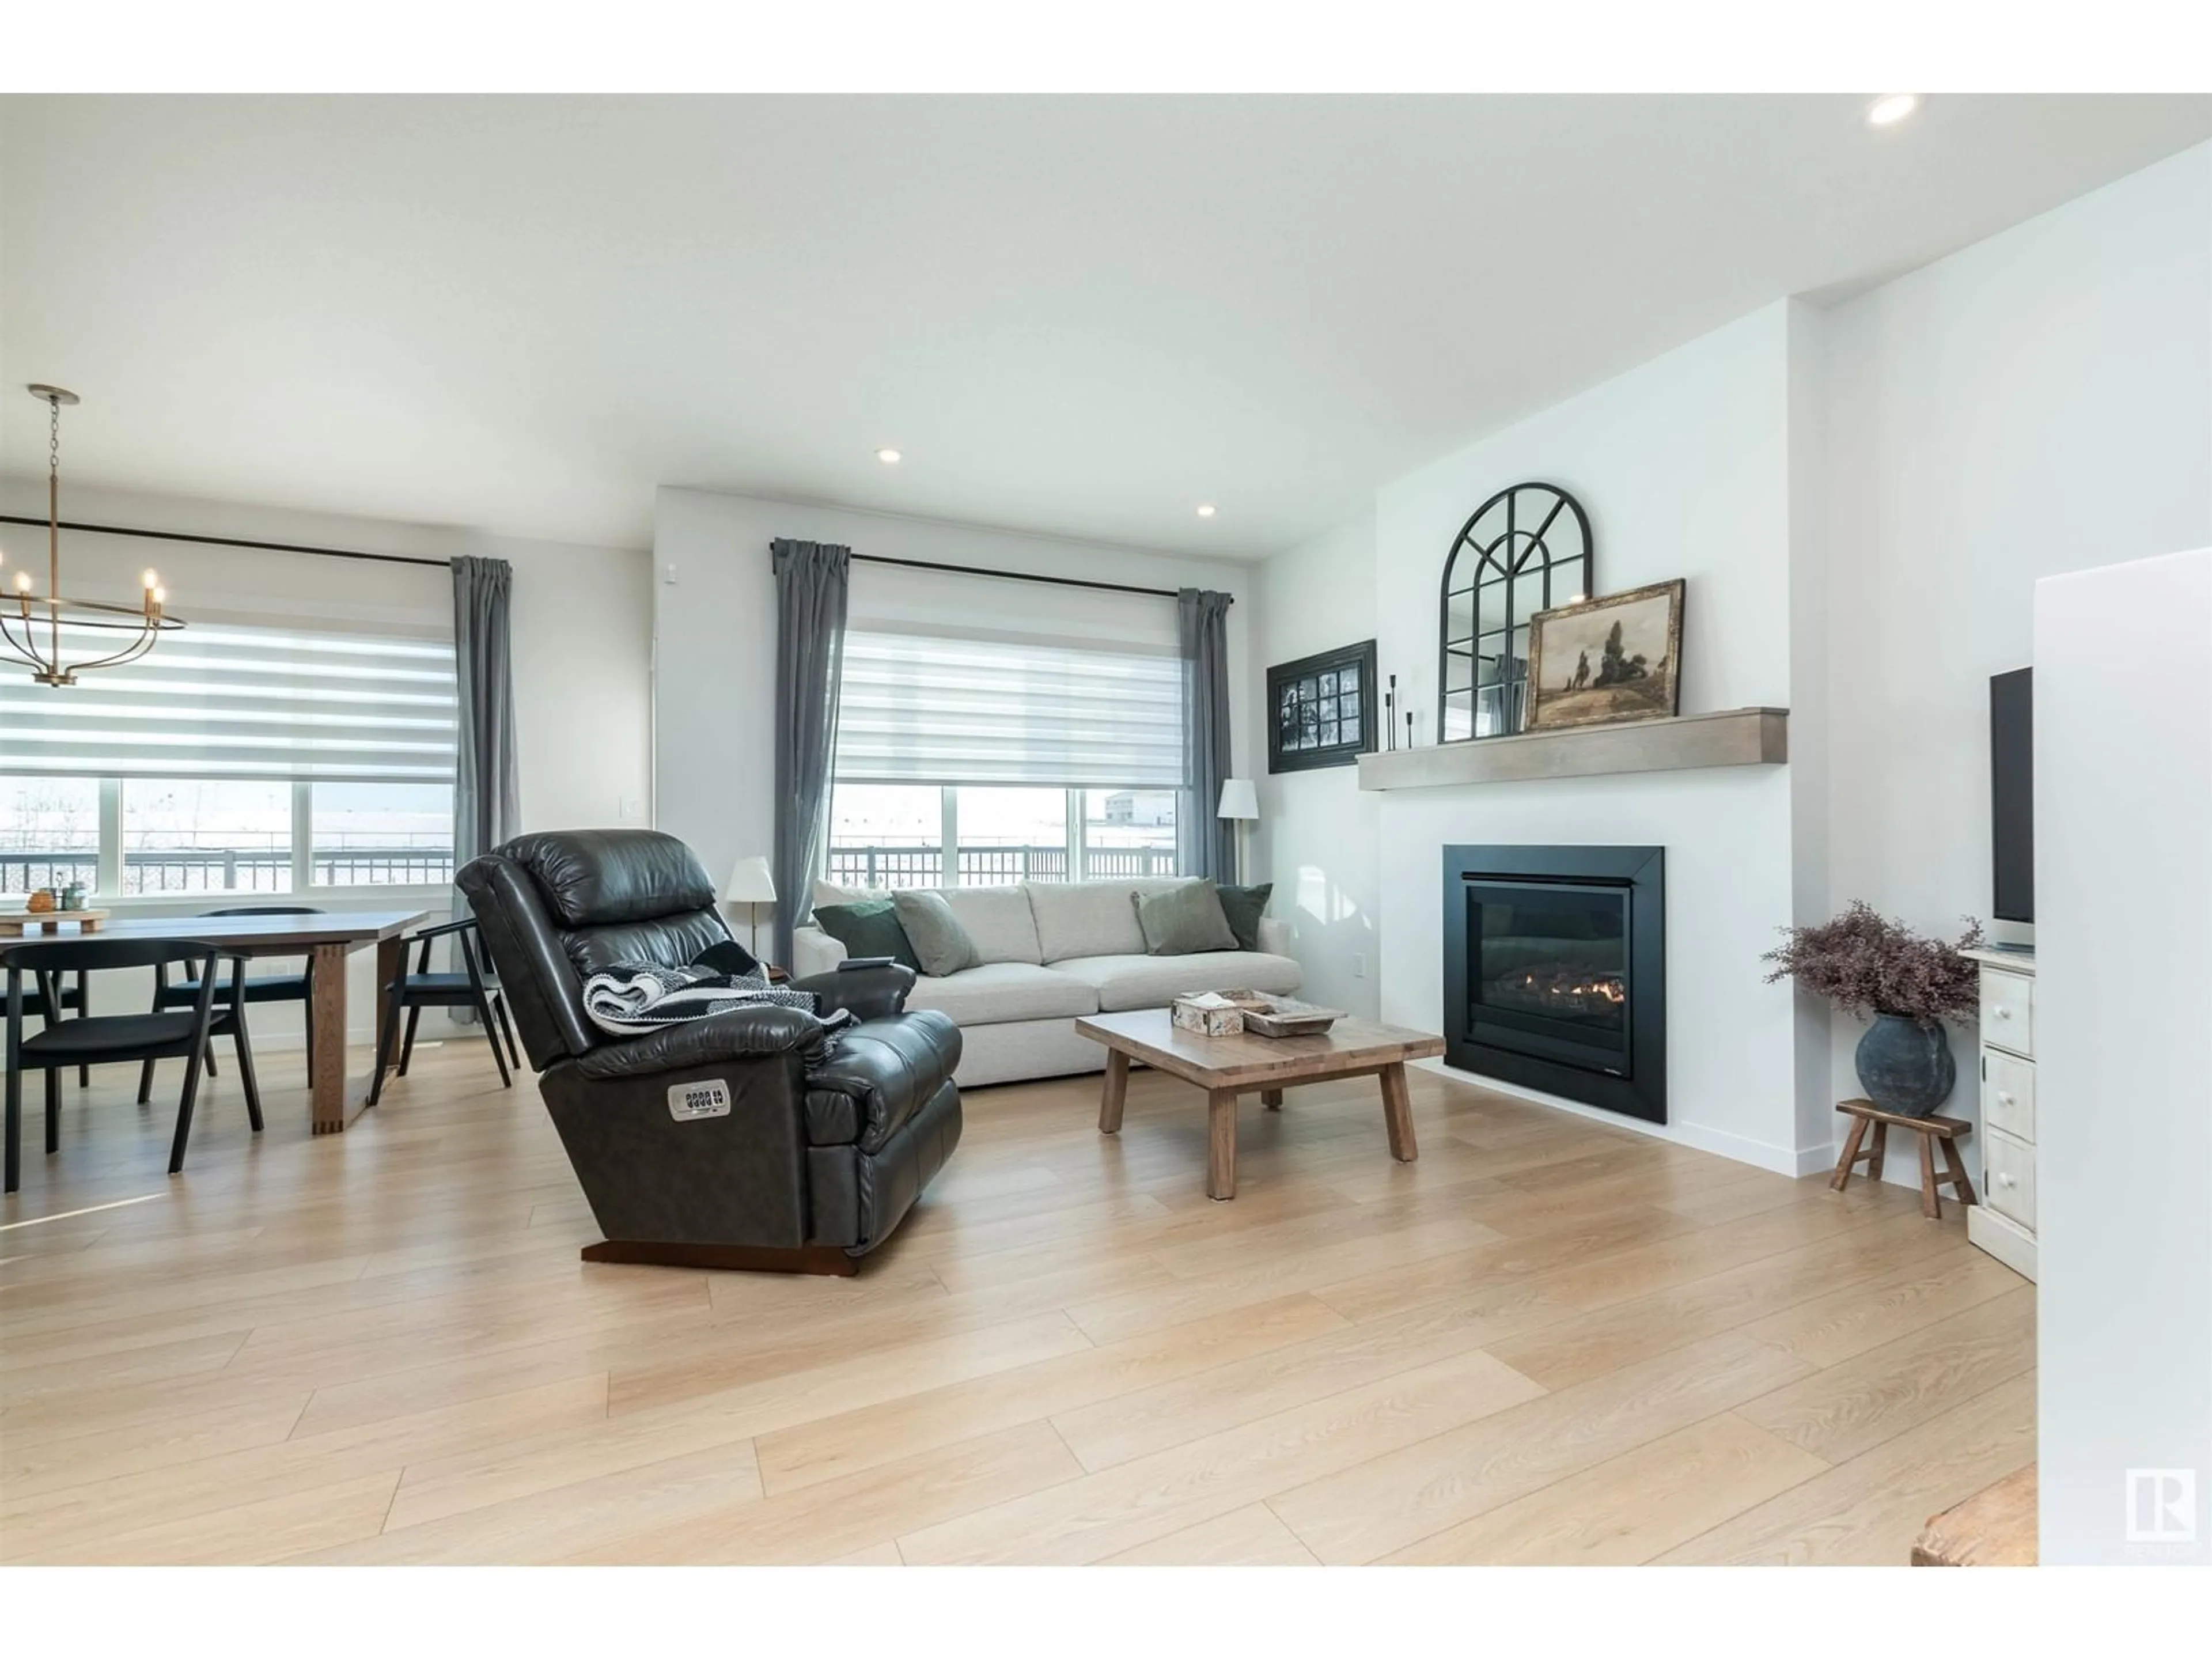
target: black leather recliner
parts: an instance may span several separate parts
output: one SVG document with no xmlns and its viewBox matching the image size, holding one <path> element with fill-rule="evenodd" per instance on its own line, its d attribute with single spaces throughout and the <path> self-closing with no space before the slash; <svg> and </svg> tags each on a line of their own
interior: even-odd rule
<svg viewBox="0 0 2212 1659">
<path fill-rule="evenodd" d="M 815 1016 L 778 1006 L 738 1010 L 630 1037 L 608 1036 L 589 1021 L 581 992 L 585 976 L 620 962 L 685 966 L 729 937 L 708 875 L 682 841 L 650 830 L 595 830 L 524 835 L 464 866 L 456 879 L 475 913 L 556 1127 L 606 1240 L 582 1251 L 586 1260 L 848 1274 L 896 1228 L 959 1140 L 963 1111 L 951 1075 L 961 1054 L 960 1030 L 942 1012 L 902 1011 L 915 974 L 898 965 L 851 968 L 793 982 L 819 997 L 823 1009 L 849 1008 L 857 1020 L 831 1037 Z"/>
</svg>

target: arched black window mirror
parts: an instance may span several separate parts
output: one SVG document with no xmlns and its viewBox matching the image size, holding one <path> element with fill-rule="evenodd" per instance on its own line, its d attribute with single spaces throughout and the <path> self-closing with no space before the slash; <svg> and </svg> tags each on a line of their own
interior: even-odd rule
<svg viewBox="0 0 2212 1659">
<path fill-rule="evenodd" d="M 1437 738 L 1443 741 L 1509 734 L 1522 729 L 1528 656 L 1528 619 L 1538 611 L 1578 601 L 1594 593 L 1594 550 L 1589 520 L 1578 501 L 1556 486 L 1529 481 L 1501 491 L 1482 504 L 1462 528 L 1448 558 L 1443 582 Z"/>
</svg>

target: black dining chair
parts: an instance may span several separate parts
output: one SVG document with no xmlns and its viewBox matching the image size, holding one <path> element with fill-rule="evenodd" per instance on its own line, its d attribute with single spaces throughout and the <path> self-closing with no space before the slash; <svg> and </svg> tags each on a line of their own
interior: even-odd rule
<svg viewBox="0 0 2212 1659">
<path fill-rule="evenodd" d="M 389 986 L 381 988 L 386 1007 L 368 1105 L 377 1104 L 404 1012 L 404 1040 L 398 1056 L 398 1075 L 406 1075 L 422 1007 L 472 1008 L 483 1026 L 504 1086 L 512 1087 L 509 1057 L 519 1070 L 520 1061 L 501 985 L 484 973 L 476 946 L 477 923 L 471 917 L 420 930 L 407 943 L 422 945 L 415 970 L 406 969 L 404 946 L 400 952 L 401 971 Z M 428 965 L 434 940 L 449 936 L 456 939 L 464 971 L 430 972 Z M 504 1053 L 500 1043 L 502 1031 L 507 1046 Z"/>
<path fill-rule="evenodd" d="M 313 964 L 309 957 L 300 973 L 245 978 L 243 1000 L 248 1003 L 298 1001 L 303 1005 L 307 1068 L 310 1077 L 313 1073 Z M 199 988 L 196 979 L 169 980 L 166 968 L 156 967 L 155 1010 L 196 1006 Z M 274 905 L 235 907 L 199 913 L 204 918 L 259 915 L 312 915 L 325 914 L 317 907 Z M 137 1100 L 143 1105 L 149 1101 L 155 1078 L 155 1062 L 149 1059 L 143 1064 Z M 233 976 L 244 975 L 244 957 L 228 957 Z M 216 1073 L 213 1053 L 206 1057 L 210 1076 Z"/>
<path fill-rule="evenodd" d="M 58 1150 L 61 1070 L 93 1064 L 181 1057 L 188 1060 L 168 1168 L 172 1175 L 182 1169 L 203 1064 L 216 1036 L 233 1038 L 252 1130 L 260 1133 L 263 1121 L 242 1001 L 234 976 L 227 1007 L 215 1006 L 219 945 L 190 939 L 83 938 L 24 943 L 0 949 L 0 967 L 7 971 L 4 1191 L 19 1188 L 22 1082 L 27 1071 L 46 1073 L 46 1151 L 50 1156 Z M 49 1021 L 35 1036 L 23 1035 L 27 975 L 36 980 L 48 1008 L 58 1006 L 60 975 L 177 964 L 191 963 L 201 988 L 191 1011 L 162 1010 L 136 1015 L 77 1016 Z"/>
<path fill-rule="evenodd" d="M 88 1013 L 90 1010 L 88 975 L 82 970 L 74 975 L 74 984 L 63 983 L 58 986 L 58 1006 L 64 1011 L 75 1010 Z M 25 1015 L 50 1024 L 54 1016 L 49 1015 L 44 991 L 34 989 L 26 994 L 24 1010 Z M 88 1087 L 90 1079 L 89 1066 L 78 1067 L 79 1087 Z"/>
</svg>

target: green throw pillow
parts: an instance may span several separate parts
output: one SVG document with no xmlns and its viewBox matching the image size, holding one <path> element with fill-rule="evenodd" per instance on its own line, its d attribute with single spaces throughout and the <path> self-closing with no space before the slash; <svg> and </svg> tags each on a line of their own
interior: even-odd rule
<svg viewBox="0 0 2212 1659">
<path fill-rule="evenodd" d="M 812 914 L 816 925 L 843 945 L 849 957 L 889 957 L 900 964 L 921 972 L 917 956 L 900 921 L 891 901 L 885 899 L 816 907 Z"/>
<path fill-rule="evenodd" d="M 1173 956 L 1237 949 L 1237 939 L 1228 921 L 1216 883 L 1210 879 L 1182 883 L 1158 893 L 1133 895 L 1139 922 L 1150 955 Z"/>
<path fill-rule="evenodd" d="M 1248 886 L 1222 885 L 1218 890 L 1222 908 L 1240 950 L 1249 951 L 1259 951 L 1258 927 L 1272 894 L 1273 882 Z"/>
<path fill-rule="evenodd" d="M 932 891 L 896 891 L 891 898 L 899 921 L 925 975 L 939 978 L 978 964 L 981 957 L 969 934 L 941 894 Z"/>
</svg>

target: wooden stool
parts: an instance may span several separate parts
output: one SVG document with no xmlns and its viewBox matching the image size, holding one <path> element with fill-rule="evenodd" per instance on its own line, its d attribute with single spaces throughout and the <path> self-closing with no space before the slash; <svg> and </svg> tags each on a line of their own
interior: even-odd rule
<svg viewBox="0 0 2212 1659">
<path fill-rule="evenodd" d="M 1917 1118 L 1886 1111 L 1864 1098 L 1839 1102 L 1836 1109 L 1855 1120 L 1831 1181 L 1832 1189 L 1844 1190 L 1856 1163 L 1865 1158 L 1869 1179 L 1881 1179 L 1888 1128 L 1896 1125 L 1918 1134 L 1923 1214 L 1930 1220 L 1942 1218 L 1938 1186 L 1950 1184 L 1958 1202 L 1969 1206 L 1978 1202 L 1955 1144 L 1958 1138 L 1972 1132 L 1972 1125 L 1961 1120 L 1937 1115 Z M 1937 1175 L 1935 1165 L 1935 1148 L 1940 1142 L 1948 1174 Z M 1871 1127 L 1872 1143 L 1861 1151 Z"/>
</svg>

